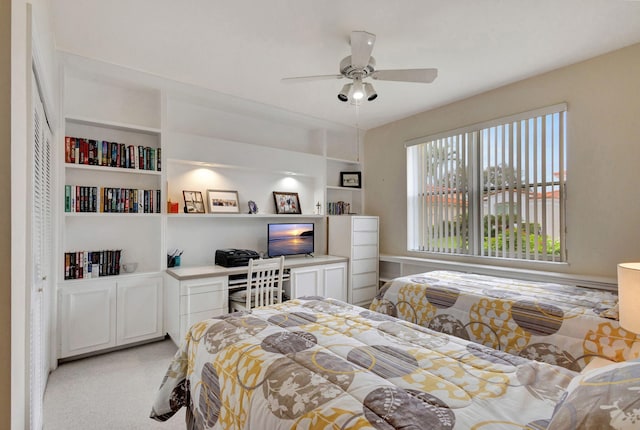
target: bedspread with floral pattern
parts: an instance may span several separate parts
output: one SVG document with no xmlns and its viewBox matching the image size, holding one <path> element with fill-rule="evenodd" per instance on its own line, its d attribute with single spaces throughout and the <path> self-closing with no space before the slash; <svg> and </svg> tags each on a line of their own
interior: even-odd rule
<svg viewBox="0 0 640 430">
<path fill-rule="evenodd" d="M 599 356 L 618 362 L 638 358 L 640 354 L 640 337 L 620 327 L 616 313 L 617 295 L 610 292 L 558 284 L 528 281 L 451 271 L 434 271 L 394 279 L 383 286 L 371 305 L 370 309 L 487 346 L 527 358 L 558 365 L 577 371 L 585 367 L 593 357 Z"/>
<path fill-rule="evenodd" d="M 153 404 L 151 418 L 161 421 L 167 420 L 182 407 L 187 407 L 187 429 L 418 429 L 545 429 L 552 415 L 555 405 L 575 373 L 567 369 L 519 357 L 404 321 L 331 299 L 308 297 L 246 312 L 240 312 L 202 321 L 192 326 L 170 365 Z"/>
</svg>

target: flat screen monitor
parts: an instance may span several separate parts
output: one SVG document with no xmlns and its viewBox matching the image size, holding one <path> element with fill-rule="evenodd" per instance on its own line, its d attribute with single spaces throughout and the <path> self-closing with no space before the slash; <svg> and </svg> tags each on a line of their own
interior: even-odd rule
<svg viewBox="0 0 640 430">
<path fill-rule="evenodd" d="M 283 255 L 295 255 L 312 254 L 314 251 L 314 223 L 268 223 L 267 252 L 269 257 L 275 257 Z"/>
</svg>

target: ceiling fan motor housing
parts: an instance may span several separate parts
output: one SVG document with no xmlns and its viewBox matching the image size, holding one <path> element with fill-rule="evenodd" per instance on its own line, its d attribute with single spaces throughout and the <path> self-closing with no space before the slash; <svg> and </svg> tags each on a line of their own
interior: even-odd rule
<svg viewBox="0 0 640 430">
<path fill-rule="evenodd" d="M 369 63 L 364 67 L 359 67 L 352 64 L 351 56 L 347 56 L 341 61 L 340 66 L 340 73 L 347 78 L 354 79 L 364 79 L 375 71 L 375 59 L 371 56 L 369 59 Z"/>
</svg>

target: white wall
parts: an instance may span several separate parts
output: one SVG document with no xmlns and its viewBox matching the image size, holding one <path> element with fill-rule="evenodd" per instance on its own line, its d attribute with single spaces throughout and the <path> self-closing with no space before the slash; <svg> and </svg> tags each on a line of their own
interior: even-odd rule
<svg viewBox="0 0 640 430">
<path fill-rule="evenodd" d="M 409 253 L 406 249 L 406 168 L 404 141 L 562 102 L 568 102 L 567 125 L 567 232 L 568 265 L 550 265 L 542 263 L 508 263 L 470 258 L 442 258 L 472 262 L 540 269 L 582 275 L 615 277 L 617 262 L 640 260 L 640 229 L 636 226 L 640 218 L 640 201 L 635 190 L 640 178 L 640 43 L 602 56 L 509 85 L 386 125 L 369 131 L 365 138 L 365 172 L 367 213 L 380 216 L 380 251 L 384 254 L 434 258 L 434 254 Z"/>
<path fill-rule="evenodd" d="M 199 217 L 195 215 L 167 217 L 166 250 L 183 249 L 182 264 L 191 266 L 213 264 L 215 249 L 232 248 L 247 248 L 266 253 L 267 224 L 271 222 L 314 222 L 316 226 L 315 253 L 322 254 L 326 252 L 324 220 L 316 218 L 264 217 L 260 215 L 276 214 L 272 191 L 297 192 L 302 215 L 314 215 L 315 201 L 324 201 L 325 161 L 321 156 L 244 143 L 182 133 L 168 132 L 163 136 L 168 200 L 178 203 L 180 213 L 184 203 L 182 190 L 200 191 L 206 201 L 208 189 L 238 191 L 240 214 L 248 214 L 248 200 L 255 201 L 259 209 L 259 216 L 251 217 L 243 216 Z"/>
</svg>

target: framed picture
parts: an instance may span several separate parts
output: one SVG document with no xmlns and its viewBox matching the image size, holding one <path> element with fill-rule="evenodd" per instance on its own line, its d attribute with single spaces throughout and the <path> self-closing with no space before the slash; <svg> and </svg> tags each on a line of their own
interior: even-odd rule
<svg viewBox="0 0 640 430">
<path fill-rule="evenodd" d="M 274 191 L 273 193 L 276 210 L 276 214 L 301 214 L 301 210 L 299 200 L 298 193 L 288 192 L 278 192 Z"/>
<path fill-rule="evenodd" d="M 237 191 L 221 190 L 207 190 L 207 197 L 209 213 L 239 213 L 239 204 L 238 193 Z"/>
<path fill-rule="evenodd" d="M 342 187 L 361 188 L 361 172 L 340 172 L 340 183 Z"/>
<path fill-rule="evenodd" d="M 184 203 L 185 201 L 184 212 L 187 213 L 205 213 L 205 208 L 203 199 L 201 191 L 183 191 Z"/>
</svg>

